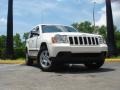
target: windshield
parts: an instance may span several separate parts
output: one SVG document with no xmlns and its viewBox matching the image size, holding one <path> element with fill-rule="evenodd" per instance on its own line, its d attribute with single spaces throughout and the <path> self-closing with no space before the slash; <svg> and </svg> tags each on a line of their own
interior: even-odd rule
<svg viewBox="0 0 120 90">
<path fill-rule="evenodd" d="M 67 26 L 53 25 L 42 25 L 42 32 L 45 33 L 59 32 L 79 32 L 77 30 L 72 27 Z"/>
</svg>

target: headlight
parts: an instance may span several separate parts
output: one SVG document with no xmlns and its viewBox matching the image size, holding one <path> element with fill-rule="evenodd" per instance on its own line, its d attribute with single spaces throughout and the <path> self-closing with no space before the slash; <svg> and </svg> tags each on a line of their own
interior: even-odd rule
<svg viewBox="0 0 120 90">
<path fill-rule="evenodd" d="M 55 37 L 52 37 L 52 43 L 68 43 L 68 40 L 66 35 L 61 35 L 57 34 L 59 35 L 55 35 Z"/>
<path fill-rule="evenodd" d="M 106 42 L 103 37 L 99 36 L 101 37 L 97 37 L 99 38 L 99 43 L 101 44 L 106 43 Z"/>
</svg>

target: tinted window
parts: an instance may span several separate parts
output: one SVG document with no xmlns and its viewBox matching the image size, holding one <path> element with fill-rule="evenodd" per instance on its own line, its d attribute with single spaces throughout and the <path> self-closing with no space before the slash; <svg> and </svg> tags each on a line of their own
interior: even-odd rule
<svg viewBox="0 0 120 90">
<path fill-rule="evenodd" d="M 36 36 L 36 33 L 39 34 L 39 27 L 37 25 L 37 27 L 33 29 L 30 33 L 30 38 L 38 36 L 37 34 Z"/>
<path fill-rule="evenodd" d="M 76 32 L 78 31 L 74 29 L 74 28 L 66 26 L 54 25 L 43 25 L 42 28 L 42 32 L 45 33 L 59 32 Z"/>
<path fill-rule="evenodd" d="M 43 25 L 42 27 L 43 33 L 54 32 L 62 32 L 61 29 L 57 28 L 59 27 L 53 26 L 49 26 Z"/>
</svg>

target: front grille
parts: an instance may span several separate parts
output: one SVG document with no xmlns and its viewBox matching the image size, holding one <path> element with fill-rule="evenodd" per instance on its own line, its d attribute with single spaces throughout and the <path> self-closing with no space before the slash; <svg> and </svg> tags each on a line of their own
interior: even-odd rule
<svg viewBox="0 0 120 90">
<path fill-rule="evenodd" d="M 99 41 L 97 37 L 85 37 L 75 36 L 71 36 L 70 35 L 69 40 L 70 45 L 99 45 Z"/>
</svg>

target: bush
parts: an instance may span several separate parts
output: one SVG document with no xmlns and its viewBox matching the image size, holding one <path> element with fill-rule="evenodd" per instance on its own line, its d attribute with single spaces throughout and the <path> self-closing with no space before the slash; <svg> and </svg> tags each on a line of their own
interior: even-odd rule
<svg viewBox="0 0 120 90">
<path fill-rule="evenodd" d="M 120 48 L 118 48 L 117 51 L 118 55 L 120 55 Z"/>
<path fill-rule="evenodd" d="M 23 48 L 15 48 L 14 51 L 14 58 L 13 56 L 14 59 L 21 58 L 25 58 L 25 49 Z M 6 59 L 5 49 L 1 49 L 0 47 L 0 59 Z"/>
<path fill-rule="evenodd" d="M 6 53 L 5 55 L 5 49 L 4 48 L 0 48 L 0 57 L 1 59 L 5 59 L 6 55 L 5 57 Z"/>
<path fill-rule="evenodd" d="M 14 50 L 14 57 L 17 58 L 25 58 L 25 49 L 23 48 L 17 48 L 15 49 Z"/>
</svg>

